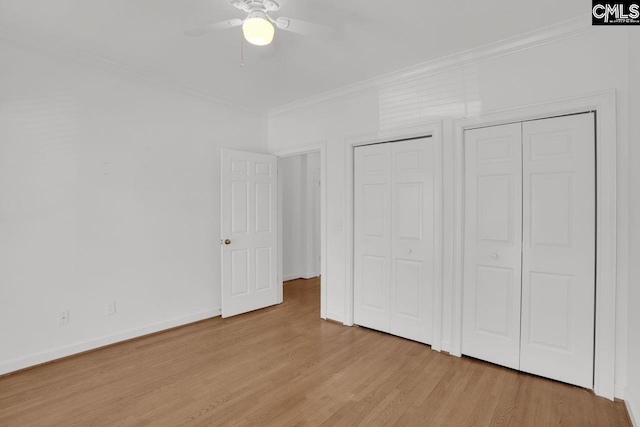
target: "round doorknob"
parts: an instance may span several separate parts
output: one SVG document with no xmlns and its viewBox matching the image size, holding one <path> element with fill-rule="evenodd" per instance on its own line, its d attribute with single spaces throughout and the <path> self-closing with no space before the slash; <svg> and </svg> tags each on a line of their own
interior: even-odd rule
<svg viewBox="0 0 640 427">
<path fill-rule="evenodd" d="M 491 256 L 493 259 L 498 259 L 499 257 L 497 253 L 492 253 Z"/>
<path fill-rule="evenodd" d="M 407 254 L 411 254 L 412 252 L 412 251 L 410 248 L 406 250 Z"/>
<path fill-rule="evenodd" d="M 227 245 L 229 245 L 231 242 L 231 240 L 229 239 L 227 239 L 223 242 Z"/>
</svg>

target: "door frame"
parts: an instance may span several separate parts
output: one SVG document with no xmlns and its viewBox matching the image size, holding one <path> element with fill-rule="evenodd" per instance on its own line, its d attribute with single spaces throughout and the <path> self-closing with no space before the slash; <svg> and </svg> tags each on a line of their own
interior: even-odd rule
<svg viewBox="0 0 640 427">
<path fill-rule="evenodd" d="M 269 153 L 279 158 L 289 157 L 317 152 L 320 153 L 320 244 L 321 263 L 320 261 L 321 286 L 320 311 L 322 319 L 327 319 L 327 222 L 327 191 L 326 140 L 323 140 L 307 144 L 274 151 Z M 283 250 L 282 246 L 283 238 L 283 230 L 282 223 L 283 219 L 282 198 L 283 193 L 282 188 L 282 175 L 280 172 L 280 161 L 278 164 L 278 228 L 278 254 L 279 258 L 278 273 L 278 302 L 283 303 Z"/>
<path fill-rule="evenodd" d="M 346 166 L 345 216 L 345 234 L 347 253 L 345 284 L 344 316 L 343 324 L 347 326 L 353 326 L 354 300 L 354 201 L 354 151 L 356 147 L 366 145 L 390 142 L 406 139 L 429 137 L 434 140 L 435 158 L 441 160 L 434 165 L 434 189 L 436 200 L 440 200 L 440 209 L 436 210 L 434 217 L 435 238 L 434 267 L 434 274 L 435 280 L 433 286 L 434 297 L 433 316 L 433 335 L 431 348 L 439 352 L 442 347 L 442 305 L 443 285 L 442 281 L 443 261 L 443 214 L 444 200 L 443 196 L 442 145 L 442 121 L 436 121 L 415 126 L 391 129 L 348 136 L 344 138 Z"/>
<path fill-rule="evenodd" d="M 595 111 L 596 131 L 596 290 L 594 368 L 594 392 L 598 395 L 613 400 L 615 390 L 616 285 L 616 267 L 617 263 L 616 242 L 617 141 L 616 128 L 616 90 L 611 90 L 587 95 L 482 114 L 476 117 L 454 120 L 454 170 L 453 277 L 453 296 L 452 355 L 461 357 L 462 339 L 462 305 L 464 253 L 464 131 L 475 128 Z"/>
</svg>

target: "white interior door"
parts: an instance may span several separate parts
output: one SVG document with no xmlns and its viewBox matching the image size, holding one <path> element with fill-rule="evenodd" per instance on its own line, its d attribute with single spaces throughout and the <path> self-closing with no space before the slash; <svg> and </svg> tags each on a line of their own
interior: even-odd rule
<svg viewBox="0 0 640 427">
<path fill-rule="evenodd" d="M 435 211 L 439 206 L 435 199 L 434 176 L 435 151 L 432 137 L 388 144 L 391 148 L 391 190 L 392 196 L 391 223 L 391 265 L 390 298 L 390 333 L 424 343 L 431 343 L 433 323 L 433 303 L 435 239 L 434 219 Z"/>
<path fill-rule="evenodd" d="M 354 323 L 385 332 L 390 332 L 390 311 L 391 247 L 391 144 L 377 144 L 357 147 L 354 151 Z"/>
<path fill-rule="evenodd" d="M 435 213 L 441 206 L 436 198 L 434 170 L 436 159 L 434 143 L 430 137 L 416 140 L 356 147 L 354 156 L 354 323 L 421 342 L 430 343 L 432 338 L 434 269 L 435 249 Z"/>
<path fill-rule="evenodd" d="M 521 268 L 522 201 L 521 123 L 465 131 L 464 145 L 465 169 L 464 227 L 465 237 L 463 291 L 463 330 L 462 353 L 471 356 L 515 369 L 519 369 L 520 335 Z"/>
<path fill-rule="evenodd" d="M 595 300 L 595 232 L 596 228 L 595 207 L 595 155 L 594 114 L 590 113 L 528 122 L 523 123 L 523 177 L 524 181 L 523 220 L 523 282 L 521 370 L 588 388 L 593 388 L 594 324 Z"/>
<path fill-rule="evenodd" d="M 221 173 L 221 233 L 222 255 L 222 316 L 227 317 L 266 307 L 278 303 L 277 271 L 278 264 L 277 203 L 277 158 L 274 156 L 230 150 L 222 150 Z"/>
</svg>

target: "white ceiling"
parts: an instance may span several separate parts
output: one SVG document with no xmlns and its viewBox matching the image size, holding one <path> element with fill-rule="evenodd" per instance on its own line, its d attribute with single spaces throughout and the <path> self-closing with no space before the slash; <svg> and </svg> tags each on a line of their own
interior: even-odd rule
<svg viewBox="0 0 640 427">
<path fill-rule="evenodd" d="M 590 5 L 581 0 L 447 0 L 443 1 L 411 0 L 287 0 L 278 15 L 331 25 L 337 29 L 336 36 L 328 40 L 278 31 L 272 48 L 260 48 L 245 44 L 245 68 L 239 66 L 241 28 L 236 28 L 195 38 L 185 37 L 182 31 L 196 26 L 237 17 L 243 17 L 243 13 L 221 0 L 0 0 L 0 27 L 67 48 L 94 55 L 165 77 L 215 96 L 260 109 L 268 109 L 393 71 L 588 14 Z"/>
</svg>

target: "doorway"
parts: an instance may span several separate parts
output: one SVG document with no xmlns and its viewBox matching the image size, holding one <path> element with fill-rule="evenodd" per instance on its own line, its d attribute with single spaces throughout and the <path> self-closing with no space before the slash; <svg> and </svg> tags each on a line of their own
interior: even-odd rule
<svg viewBox="0 0 640 427">
<path fill-rule="evenodd" d="M 289 179 L 283 179 L 284 174 L 278 166 L 287 163 L 287 158 L 299 156 L 299 162 L 312 160 L 317 166 L 309 168 L 313 173 L 309 184 L 320 186 L 311 209 L 312 227 L 310 235 L 315 244 L 311 244 L 311 269 L 306 269 L 299 277 L 309 277 L 316 276 L 315 285 L 320 287 L 320 318 L 327 319 L 326 252 L 326 142 L 283 150 L 270 154 L 253 153 L 222 149 L 222 202 L 221 207 L 222 283 L 222 316 L 226 317 L 254 310 L 283 302 L 283 182 L 301 181 L 299 176 Z M 292 235 L 296 236 L 301 233 L 294 231 Z"/>
<path fill-rule="evenodd" d="M 327 267 L 327 243 L 326 142 L 324 141 L 273 152 L 278 158 L 278 181 L 279 195 L 278 199 L 279 267 L 279 303 L 284 301 L 283 284 L 289 280 L 306 280 L 315 276 L 314 283 L 320 282 L 320 317 L 327 320 L 327 290 L 328 284 Z M 297 216 L 295 214 L 296 208 L 290 209 L 301 204 L 302 197 L 296 198 L 284 194 L 296 193 L 296 185 L 299 192 L 304 189 L 304 195 L 311 203 L 305 203 L 305 217 L 303 221 L 300 207 Z M 304 257 L 299 255 L 291 256 L 292 249 L 304 247 Z M 296 227 L 295 222 L 304 223 L 305 237 L 300 240 L 300 225 Z M 300 177 L 305 168 L 304 180 Z M 294 224 L 290 224 L 292 217 Z M 309 239 L 305 238 L 308 233 Z"/>
<path fill-rule="evenodd" d="M 282 220 L 282 279 L 284 283 L 300 283 L 296 279 L 309 279 L 319 277 L 321 256 L 320 247 L 320 152 L 312 152 L 283 158 L 279 162 L 279 171 L 281 176 Z"/>
</svg>

